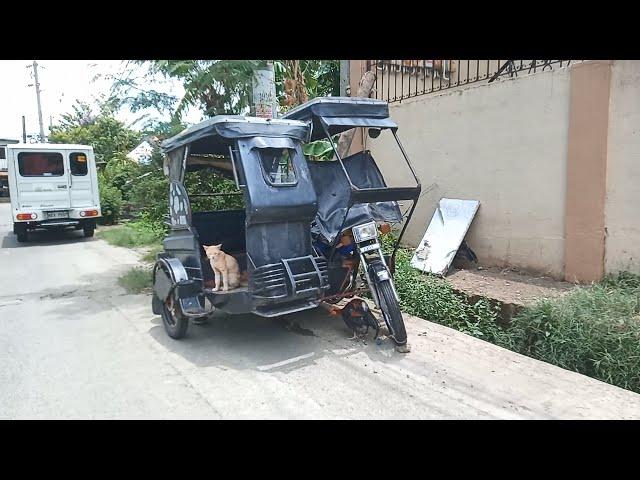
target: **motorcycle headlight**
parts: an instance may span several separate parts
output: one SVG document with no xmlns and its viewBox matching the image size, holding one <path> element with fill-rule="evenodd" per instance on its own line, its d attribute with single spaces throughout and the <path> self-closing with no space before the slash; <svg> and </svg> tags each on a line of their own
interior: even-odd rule
<svg viewBox="0 0 640 480">
<path fill-rule="evenodd" d="M 377 238 L 377 230 L 375 222 L 371 222 L 359 226 L 353 227 L 352 231 L 353 231 L 355 241 L 360 242 Z"/>
</svg>

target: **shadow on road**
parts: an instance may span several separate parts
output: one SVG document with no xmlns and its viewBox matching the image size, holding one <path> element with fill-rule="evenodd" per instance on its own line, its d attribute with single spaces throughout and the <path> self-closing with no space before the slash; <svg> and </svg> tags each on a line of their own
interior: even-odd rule
<svg viewBox="0 0 640 480">
<path fill-rule="evenodd" d="M 377 362 L 397 362 L 404 356 L 394 351 L 393 342 L 385 337 L 379 345 L 374 341 L 371 331 L 365 338 L 366 343 L 349 339 L 352 334 L 339 317 L 330 317 L 323 308 L 272 319 L 251 315 L 230 315 L 217 311 L 202 325 L 191 324 L 185 338 L 176 341 L 166 334 L 160 317 L 151 312 L 151 295 L 127 295 L 117 284 L 117 279 L 132 266 L 115 264 L 108 269 L 79 277 L 73 284 L 58 286 L 39 292 L 40 300 L 57 300 L 52 304 L 43 304 L 43 313 L 71 325 L 94 319 L 107 311 L 118 311 L 111 317 L 109 328 L 128 330 L 134 329 L 148 336 L 163 349 L 178 355 L 197 367 L 215 366 L 222 369 L 253 370 L 260 372 L 292 372 L 320 361 L 324 356 L 347 357 L 362 354 Z M 68 238 L 66 242 L 83 241 L 83 239 Z M 52 241 L 57 238 L 48 235 L 44 238 Z"/>
<path fill-rule="evenodd" d="M 132 300 L 140 297 L 127 294 L 123 288 L 118 285 L 118 278 L 133 267 L 127 264 L 114 264 L 109 268 L 78 276 L 73 283 L 62 285 L 54 285 L 37 293 L 39 300 L 43 301 L 50 300 L 61 300 L 45 313 L 55 318 L 67 319 L 71 322 L 81 322 L 87 317 L 95 316 L 107 311 L 117 310 L 121 305 L 129 306 Z M 94 239 L 79 238 L 78 241 L 93 241 Z M 138 301 L 137 310 L 142 309 Z M 75 242 L 71 238 L 66 243 Z"/>
<path fill-rule="evenodd" d="M 28 237 L 28 242 L 23 243 L 19 243 L 16 236 L 11 232 L 7 232 L 2 240 L 0 248 L 26 248 L 36 246 L 43 246 L 57 244 L 63 244 L 95 241 L 95 238 L 84 238 L 82 230 L 39 230 L 37 231 L 30 231 Z"/>
<path fill-rule="evenodd" d="M 379 346 L 372 340 L 372 333 L 365 338 L 366 344 L 361 341 L 350 340 L 350 332 L 339 318 L 328 316 L 324 310 L 315 310 L 273 319 L 250 315 L 231 315 L 216 312 L 202 325 L 190 325 L 187 336 L 180 340 L 171 339 L 166 333 L 160 317 L 152 317 L 153 326 L 148 332 L 163 347 L 199 367 L 216 366 L 223 369 L 249 369 L 264 372 L 280 372 L 289 373 L 317 362 L 325 356 L 347 357 L 361 353 L 366 354 L 372 361 L 395 362 L 403 357 L 396 352 L 390 339 L 384 339 Z"/>
</svg>

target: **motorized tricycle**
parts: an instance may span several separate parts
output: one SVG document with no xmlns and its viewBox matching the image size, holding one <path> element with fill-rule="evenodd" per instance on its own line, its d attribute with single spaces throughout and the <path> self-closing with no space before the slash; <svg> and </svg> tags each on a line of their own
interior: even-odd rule
<svg viewBox="0 0 640 480">
<path fill-rule="evenodd" d="M 159 254 L 153 272 L 153 312 L 161 316 L 168 335 L 176 339 L 185 336 L 190 319 L 200 321 L 217 309 L 230 314 L 252 313 L 264 317 L 275 317 L 309 309 L 369 290 L 382 313 L 393 341 L 398 345 L 406 344 L 407 338 L 392 278 L 393 261 L 403 230 L 391 256 L 383 256 L 375 222 L 400 222 L 402 217 L 396 200 L 413 199 L 413 210 L 421 186 L 398 189 L 388 188 L 369 152 L 362 152 L 343 159 L 336 153 L 337 161 L 316 162 L 305 159 L 303 144 L 319 138 L 318 124 L 327 136 L 355 127 L 396 130 L 397 126 L 389 119 L 387 103 L 365 99 L 326 99 L 315 100 L 289 112 L 288 118 L 266 119 L 237 116 L 217 116 L 191 127 L 161 144 L 165 155 L 165 173 L 169 179 L 169 232 L 163 241 L 164 251 Z M 230 193 L 200 193 L 196 195 L 242 195 L 245 209 L 194 212 L 185 185 L 185 173 L 205 168 L 234 180 L 238 191 Z M 227 291 L 211 288 L 214 275 L 202 245 L 221 244 L 224 252 L 233 256 L 248 279 L 247 284 Z"/>
<path fill-rule="evenodd" d="M 397 125 L 389 117 L 388 103 L 366 98 L 340 97 L 320 97 L 312 100 L 288 112 L 283 118 L 304 121 L 310 128 L 309 141 L 325 140 L 330 143 L 334 155 L 332 161 L 307 161 L 318 200 L 318 212 L 312 226 L 313 246 L 326 259 L 329 283 L 323 302 L 334 302 L 343 298 L 370 293 L 381 312 L 392 339 L 398 346 L 406 344 L 407 336 L 396 290 L 393 281 L 396 253 L 420 196 L 421 186 L 408 157 L 397 136 Z M 369 150 L 356 152 L 342 158 L 334 141 L 336 135 L 355 128 L 365 128 L 371 138 L 378 138 L 383 131 L 391 131 L 416 185 L 407 187 L 388 187 Z M 405 221 L 389 255 L 384 255 L 378 232 L 388 233 L 391 225 L 398 225 Z M 404 218 L 397 201 L 412 201 Z"/>
</svg>

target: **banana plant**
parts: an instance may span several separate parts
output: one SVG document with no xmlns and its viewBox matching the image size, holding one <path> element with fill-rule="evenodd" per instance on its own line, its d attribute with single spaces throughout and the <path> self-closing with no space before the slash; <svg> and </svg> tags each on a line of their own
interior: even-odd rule
<svg viewBox="0 0 640 480">
<path fill-rule="evenodd" d="M 303 147 L 303 152 L 310 160 L 319 161 L 328 161 L 334 159 L 334 153 L 331 144 L 328 140 L 318 140 L 316 141 L 307 143 Z M 337 145 L 339 134 L 332 137 L 333 142 Z"/>
</svg>

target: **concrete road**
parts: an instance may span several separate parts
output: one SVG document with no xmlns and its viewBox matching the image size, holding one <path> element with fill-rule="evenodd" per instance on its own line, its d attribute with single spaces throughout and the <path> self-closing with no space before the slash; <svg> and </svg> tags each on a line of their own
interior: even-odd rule
<svg viewBox="0 0 640 480">
<path fill-rule="evenodd" d="M 376 419 L 640 419 L 640 395 L 504 350 L 447 328 L 413 317 L 406 317 L 412 352 L 399 355 L 387 339 L 381 345 L 352 342 L 342 321 L 319 311 L 292 316 L 293 325 L 251 316 L 233 317 L 218 314 L 203 326 L 191 325 L 187 337 L 178 342 L 165 335 L 160 318 L 152 315 L 148 295 L 126 295 L 115 279 L 138 262 L 137 255 L 126 249 L 113 247 L 98 239 L 84 239 L 79 232 L 34 235 L 32 243 L 18 245 L 11 231 L 9 204 L 0 205 L 0 419 L 48 418 L 97 419 L 181 418 Z"/>
</svg>

